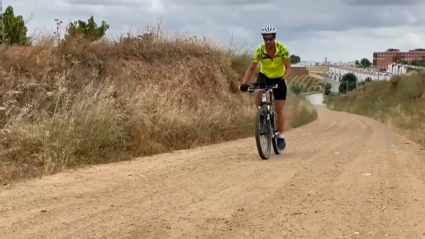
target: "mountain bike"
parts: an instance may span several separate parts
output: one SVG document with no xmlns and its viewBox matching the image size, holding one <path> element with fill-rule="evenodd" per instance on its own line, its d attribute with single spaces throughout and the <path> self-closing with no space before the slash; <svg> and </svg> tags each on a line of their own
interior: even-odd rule
<svg viewBox="0 0 425 239">
<path fill-rule="evenodd" d="M 247 92 L 252 93 L 260 88 L 261 92 L 262 104 L 258 107 L 256 115 L 256 121 L 255 134 L 257 149 L 261 158 L 264 160 L 270 158 L 271 148 L 271 144 L 275 154 L 280 154 L 280 151 L 278 147 L 278 142 L 279 132 L 277 119 L 277 115 L 275 110 L 273 90 L 279 86 L 277 85 L 271 85 L 264 87 L 260 87 L 255 83 L 251 86 L 249 86 Z M 265 137 L 265 146 L 261 141 L 261 137 Z"/>
</svg>

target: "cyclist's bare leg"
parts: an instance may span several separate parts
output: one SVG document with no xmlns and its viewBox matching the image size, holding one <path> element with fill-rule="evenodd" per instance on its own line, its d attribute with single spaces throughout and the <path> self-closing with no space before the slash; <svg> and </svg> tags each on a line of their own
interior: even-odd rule
<svg viewBox="0 0 425 239">
<path fill-rule="evenodd" d="M 261 106 L 262 101 L 261 92 L 264 90 L 258 89 L 257 90 L 256 89 L 254 93 L 255 97 L 255 101 L 256 107 L 257 109 L 260 105 Z"/>
<path fill-rule="evenodd" d="M 284 116 L 285 110 L 285 100 L 275 100 L 275 108 L 277 116 L 279 132 L 282 136 L 283 135 L 285 123 L 285 114 Z"/>
</svg>

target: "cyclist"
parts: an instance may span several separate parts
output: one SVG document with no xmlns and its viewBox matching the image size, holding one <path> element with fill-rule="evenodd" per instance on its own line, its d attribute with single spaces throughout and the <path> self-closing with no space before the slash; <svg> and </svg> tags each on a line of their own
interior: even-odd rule
<svg viewBox="0 0 425 239">
<path fill-rule="evenodd" d="M 276 41 L 276 28 L 271 25 L 265 25 L 261 31 L 264 43 L 257 48 L 254 54 L 253 61 L 248 68 L 246 72 L 242 83 L 240 86 L 240 91 L 247 91 L 248 87 L 247 83 L 248 83 L 255 71 L 257 64 L 261 61 L 261 69 L 257 78 L 257 82 L 260 87 L 263 87 L 267 85 L 278 84 L 278 88 L 273 90 L 279 130 L 278 145 L 279 150 L 284 150 L 286 147 L 286 141 L 283 133 L 284 131 L 284 110 L 287 93 L 287 88 L 286 79 L 288 79 L 290 75 L 291 63 L 288 49 L 281 43 Z M 260 90 L 255 90 L 255 98 L 257 109 L 261 103 Z"/>
</svg>

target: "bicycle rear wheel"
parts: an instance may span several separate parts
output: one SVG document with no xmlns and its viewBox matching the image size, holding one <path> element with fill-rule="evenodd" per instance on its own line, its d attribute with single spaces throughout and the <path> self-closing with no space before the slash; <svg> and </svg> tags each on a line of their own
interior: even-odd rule
<svg viewBox="0 0 425 239">
<path fill-rule="evenodd" d="M 257 148 L 259 154 L 262 159 L 267 159 L 270 157 L 272 136 L 270 131 L 271 129 L 270 121 L 268 120 L 267 119 L 267 109 L 263 107 L 259 107 L 257 111 L 256 118 L 255 136 L 256 140 Z"/>
</svg>

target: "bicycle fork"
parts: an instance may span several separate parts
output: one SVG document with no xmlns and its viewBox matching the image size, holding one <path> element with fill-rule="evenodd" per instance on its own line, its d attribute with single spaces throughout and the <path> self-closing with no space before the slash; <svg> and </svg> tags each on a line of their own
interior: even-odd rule
<svg viewBox="0 0 425 239">
<path fill-rule="evenodd" d="M 264 134 L 267 135 L 271 136 L 271 138 L 273 138 L 277 135 L 276 134 L 274 131 L 274 121 L 272 117 L 271 118 L 272 114 L 270 111 L 267 111 L 265 122 L 266 123 L 265 128 Z"/>
<path fill-rule="evenodd" d="M 277 117 L 276 112 L 272 109 L 271 109 L 268 114 L 268 118 L 270 119 L 270 131 L 272 135 L 273 138 L 278 137 L 279 133 L 279 131 L 275 129 L 279 128 L 277 126 L 278 122 L 277 121 Z"/>
</svg>

